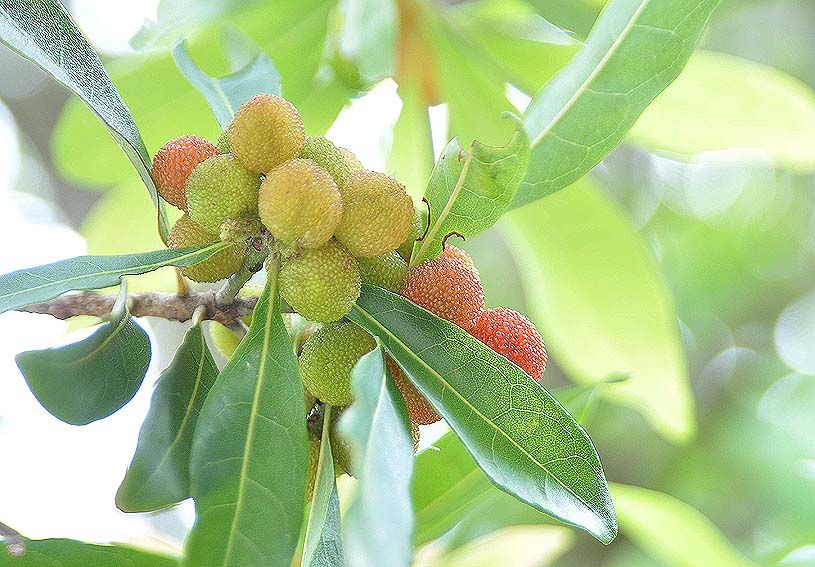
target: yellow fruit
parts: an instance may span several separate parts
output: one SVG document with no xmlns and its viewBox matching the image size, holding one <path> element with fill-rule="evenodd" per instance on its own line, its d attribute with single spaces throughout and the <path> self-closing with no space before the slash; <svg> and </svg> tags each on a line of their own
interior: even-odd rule
<svg viewBox="0 0 815 567">
<path fill-rule="evenodd" d="M 356 257 L 371 257 L 380 255 L 395 249 L 407 238 L 411 230 L 414 209 L 412 201 L 401 184 L 384 174 L 365 170 L 354 172 L 340 188 L 343 202 L 343 215 L 334 236 Z"/>
<path fill-rule="evenodd" d="M 181 272 L 187 277 L 198 282 L 212 282 L 227 278 L 239 270 L 242 265 L 246 252 L 246 242 L 239 241 L 231 246 L 214 254 L 205 260 L 192 266 L 181 268 Z M 209 232 L 193 221 L 185 214 L 175 223 L 170 232 L 168 240 L 168 248 L 177 249 L 198 246 L 219 241 L 219 237 Z"/>
<path fill-rule="evenodd" d="M 228 142 L 235 157 L 247 168 L 256 173 L 265 174 L 281 164 L 299 155 L 304 145 L 305 131 L 301 116 L 293 105 L 281 97 L 269 94 L 259 94 L 249 99 L 238 109 L 228 129 Z"/>
<path fill-rule="evenodd" d="M 328 172 L 312 160 L 298 158 L 286 162 L 268 173 L 261 186 L 258 198 L 258 209 L 261 221 L 269 230 L 275 238 L 286 244 L 309 248 L 319 247 L 327 242 L 332 236 L 340 220 L 342 213 L 342 201 L 338 187 Z"/>
<path fill-rule="evenodd" d="M 230 153 L 211 157 L 196 166 L 186 181 L 186 195 L 189 217 L 210 232 L 218 234 L 222 223 L 228 219 L 252 218 L 257 216 L 257 203 L 260 180 L 258 176 L 239 164 Z"/>
<path fill-rule="evenodd" d="M 351 321 L 342 321 L 325 325 L 313 333 L 305 343 L 299 359 L 301 375 L 305 387 L 320 400 L 325 403 L 338 406 L 348 405 L 352 400 L 351 383 L 351 371 L 361 356 L 374 349 L 376 344 L 372 336 Z"/>
<path fill-rule="evenodd" d="M 345 159 L 348 164 L 350 172 L 360 171 L 366 169 L 362 163 L 354 153 L 346 148 L 340 146 L 340 150 Z"/>
<path fill-rule="evenodd" d="M 358 263 L 362 282 L 372 285 L 375 285 L 396 293 L 400 292 L 407 275 L 407 264 L 396 251 L 391 251 L 383 255 L 370 258 L 358 258 Z"/>
<path fill-rule="evenodd" d="M 288 304 L 298 313 L 310 321 L 325 322 L 336 321 L 347 314 L 360 294 L 360 276 L 356 260 L 339 244 L 333 239 L 319 248 L 305 249 L 286 258 L 281 267 L 279 277 L 280 292 Z"/>
<path fill-rule="evenodd" d="M 301 155 L 302 158 L 313 160 L 318 165 L 327 171 L 339 186 L 347 180 L 351 173 L 348 161 L 344 155 L 342 150 L 325 137 L 319 136 L 306 136 L 305 143 Z"/>
</svg>

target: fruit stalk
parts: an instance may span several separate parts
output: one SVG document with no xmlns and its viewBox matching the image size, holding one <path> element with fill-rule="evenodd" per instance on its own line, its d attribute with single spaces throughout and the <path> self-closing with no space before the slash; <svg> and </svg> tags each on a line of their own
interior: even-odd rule
<svg viewBox="0 0 815 567">
<path fill-rule="evenodd" d="M 248 244 L 246 257 L 240 269 L 226 280 L 223 286 L 216 292 L 215 299 L 216 305 L 221 308 L 226 308 L 234 302 L 238 293 L 254 274 L 261 270 L 270 253 L 269 241 L 271 236 L 265 229 L 261 229 L 260 233 L 251 239 Z"/>
</svg>

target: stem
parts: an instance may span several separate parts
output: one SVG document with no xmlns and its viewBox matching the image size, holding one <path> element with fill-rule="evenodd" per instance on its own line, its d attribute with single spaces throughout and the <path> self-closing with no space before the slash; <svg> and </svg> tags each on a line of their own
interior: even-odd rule
<svg viewBox="0 0 815 567">
<path fill-rule="evenodd" d="M 219 307 L 223 308 L 232 304 L 240 290 L 249 280 L 256 273 L 262 269 L 263 265 L 270 253 L 269 241 L 270 237 L 268 231 L 262 230 L 259 235 L 252 238 L 247 248 L 247 252 L 244 262 L 239 271 L 232 275 L 217 292 L 215 298 L 216 303 Z"/>
<path fill-rule="evenodd" d="M 18 532 L 9 526 L 1 522 L 0 523 L 0 539 L 7 541 L 6 552 L 9 556 L 16 557 L 24 555 L 26 551 L 26 545 L 23 536 Z"/>
</svg>

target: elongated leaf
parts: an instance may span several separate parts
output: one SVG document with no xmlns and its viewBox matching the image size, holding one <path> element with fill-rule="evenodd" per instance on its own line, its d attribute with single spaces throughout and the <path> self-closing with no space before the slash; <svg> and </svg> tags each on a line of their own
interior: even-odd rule
<svg viewBox="0 0 815 567">
<path fill-rule="evenodd" d="M 475 141 L 469 151 L 463 150 L 455 138 L 449 142 L 433 169 L 425 194 L 430 204 L 430 227 L 424 239 L 417 244 L 411 263 L 415 265 L 426 257 L 433 257 L 441 253 L 443 241 L 447 235 L 454 232 L 466 238 L 474 235 L 492 226 L 500 217 L 511 200 L 525 172 L 529 156 L 529 146 L 523 130 L 519 129 L 505 147 L 490 147 Z"/>
<path fill-rule="evenodd" d="M 410 498 L 410 486 L 413 464 L 412 442 L 404 403 L 394 383 L 386 377 L 384 354 L 379 346 L 359 360 L 352 373 L 353 404 L 344 413 L 339 423 L 341 433 L 350 445 L 352 457 L 359 471 L 357 488 L 352 502 L 345 517 L 345 543 L 349 567 L 377 567 L 381 566 L 406 567 L 411 564 L 412 550 L 410 542 L 413 525 L 413 513 Z"/>
<path fill-rule="evenodd" d="M 150 156 L 129 110 L 111 81 L 97 54 L 71 19 L 66 9 L 56 0 L 41 0 L 37 2 L 26 0 L 0 0 L 0 41 L 16 52 L 38 65 L 56 80 L 75 93 L 92 111 L 122 148 L 142 179 L 159 211 L 159 224 L 162 234 L 166 236 L 168 229 L 154 184 L 150 175 Z"/>
<path fill-rule="evenodd" d="M 46 301 L 69 291 L 76 290 L 101 289 L 119 284 L 122 276 L 146 273 L 168 265 L 185 267 L 202 261 L 231 244 L 224 242 L 217 242 L 199 247 L 180 249 L 169 249 L 143 253 L 103 256 L 80 256 L 32 268 L 16 271 L 0 276 L 0 313 L 28 305 Z"/>
<path fill-rule="evenodd" d="M 194 435 L 191 462 L 191 491 L 196 503 L 197 519 L 187 543 L 188 565 L 212 565 L 288 567 L 298 543 L 304 511 L 306 473 L 308 464 L 306 420 L 304 413 L 304 394 L 297 361 L 280 313 L 276 268 L 271 267 L 266 288 L 255 309 L 250 329 L 218 377 L 203 406 Z"/>
<path fill-rule="evenodd" d="M 189 56 L 184 40 L 179 40 L 172 49 L 175 62 L 179 69 L 189 81 L 206 99 L 220 126 L 224 129 L 230 123 L 235 112 L 246 100 L 258 93 L 281 94 L 281 78 L 272 61 L 264 53 L 258 53 L 252 61 L 241 69 L 230 75 L 220 78 L 211 77 L 201 70 Z"/>
<path fill-rule="evenodd" d="M 387 161 L 387 172 L 404 184 L 409 195 L 418 202 L 423 194 L 434 163 L 434 156 L 427 103 L 423 99 L 417 75 L 418 71 L 412 68 L 402 70 L 403 75 L 398 90 L 398 94 L 402 102 L 402 107 L 392 133 L 393 141 Z"/>
<path fill-rule="evenodd" d="M 204 400 L 218 373 L 217 368 L 207 347 L 200 324 L 195 324 L 187 333 L 170 366 L 161 373 L 152 397 L 150 409 L 142 425 L 135 454 L 124 479 L 116 494 L 116 504 L 122 510 L 128 512 L 140 512 L 156 510 L 184 500 L 190 496 L 189 479 L 189 459 L 194 429 Z"/>
<path fill-rule="evenodd" d="M 689 58 L 718 0 L 611 0 L 597 21 L 584 47 L 560 73 L 535 95 L 524 117 L 524 126 L 530 138 L 532 147 L 529 169 L 511 205 L 517 207 L 560 190 L 584 175 L 617 146 L 643 111 L 659 93 L 675 79 Z"/>
<path fill-rule="evenodd" d="M 640 487 L 615 483 L 611 485 L 612 494 L 617 503 L 621 529 L 626 537 L 667 567 L 695 567 L 701 565 L 708 567 L 757 567 L 755 563 L 747 560 L 731 545 L 711 521 L 694 508 L 666 494 Z"/>
<path fill-rule="evenodd" d="M 333 411 L 332 406 L 326 406 L 323 422 L 323 426 L 313 500 L 308 522 L 301 565 L 305 567 L 344 567 L 344 559 L 339 502 L 329 433 L 332 425 Z"/>
<path fill-rule="evenodd" d="M 440 319 L 412 303 L 387 291 L 363 284 L 363 291 L 350 315 L 351 319 L 379 338 L 388 351 L 406 371 L 411 380 L 455 431 L 482 469 L 498 487 L 546 513 L 585 530 L 607 544 L 615 537 L 617 528 L 613 508 L 598 455 L 586 433 L 551 395 L 519 368 L 454 325 Z"/>
<path fill-rule="evenodd" d="M 481 508 L 494 510 L 483 521 L 490 526 L 484 532 L 489 532 L 509 524 L 498 515 L 498 511 L 514 519 L 522 515 L 525 523 L 534 523 L 547 520 L 546 516 L 509 496 L 496 488 L 478 467 L 470 454 L 453 432 L 448 432 L 433 443 L 432 447 L 418 454 L 415 461 L 412 495 L 416 520 L 413 542 L 417 547 L 443 535 Z M 600 385 L 589 387 L 574 387 L 552 393 L 556 398 L 573 416 L 585 414 L 592 398 L 591 393 L 597 390 Z M 500 505 L 490 506 L 499 501 Z"/>
<path fill-rule="evenodd" d="M 14 556 L 6 552 L 5 545 L 0 542 L 0 567 L 88 567 L 92 566 L 107 567 L 176 567 L 180 564 L 177 559 L 160 555 L 119 544 L 113 545 L 92 544 L 68 539 L 54 539 L 32 540 L 24 539 L 25 553 L 19 556 Z"/>
<path fill-rule="evenodd" d="M 677 321 L 670 294 L 649 251 L 621 212 L 587 181 L 581 182 L 557 195 L 512 213 L 504 226 L 523 279 L 530 317 L 540 330 L 552 355 L 576 383 L 593 384 L 614 373 L 627 373 L 631 379 L 604 389 L 605 397 L 638 408 L 659 433 L 676 443 L 688 440 L 695 433 L 694 408 Z"/>
<path fill-rule="evenodd" d="M 808 86 L 783 72 L 757 63 L 720 53 L 698 51 L 690 60 L 687 67 L 676 81 L 658 97 L 639 119 L 630 134 L 630 139 L 653 149 L 688 155 L 709 151 L 743 149 L 760 152 L 779 164 L 801 171 L 812 171 L 815 167 L 815 92 Z"/>
<path fill-rule="evenodd" d="M 84 425 L 111 415 L 127 403 L 139 388 L 149 365 L 151 354 L 150 341 L 145 331 L 133 321 L 126 307 L 126 288 L 122 285 L 122 290 L 112 311 L 109 321 L 89 337 L 76 343 L 56 348 L 24 352 L 17 355 L 16 361 L 29 387 L 40 403 L 57 418 L 74 425 Z"/>
</svg>

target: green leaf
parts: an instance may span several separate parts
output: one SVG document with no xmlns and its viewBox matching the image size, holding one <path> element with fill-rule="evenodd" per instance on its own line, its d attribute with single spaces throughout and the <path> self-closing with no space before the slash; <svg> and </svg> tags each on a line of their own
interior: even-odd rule
<svg viewBox="0 0 815 567">
<path fill-rule="evenodd" d="M 395 0 L 340 0 L 332 17 L 333 30 L 328 39 L 331 59 L 335 70 L 353 89 L 365 90 L 393 74 L 396 61 L 396 43 L 399 29 L 399 16 Z"/>
<path fill-rule="evenodd" d="M 583 181 L 557 195 L 510 213 L 504 226 L 523 279 L 530 317 L 542 334 L 552 357 L 578 384 L 593 384 L 617 372 L 629 375 L 630 379 L 604 389 L 603 396 L 638 409 L 658 432 L 673 442 L 685 442 L 694 435 L 694 407 L 677 319 L 671 297 L 652 255 L 621 211 L 592 184 Z"/>
<path fill-rule="evenodd" d="M 481 467 L 497 486 L 539 510 L 586 530 L 605 544 L 616 536 L 616 520 L 599 458 L 587 434 L 549 393 L 519 368 L 456 326 L 440 319 L 409 301 L 382 289 L 363 284 L 363 290 L 349 317 L 381 340 L 384 346 L 406 371 L 411 380 L 456 433 Z"/>
<path fill-rule="evenodd" d="M 71 19 L 66 9 L 57 0 L 44 0 L 34 3 L 24 0 L 0 0 L 0 40 L 11 49 L 39 66 L 56 80 L 76 94 L 90 109 L 121 147 L 139 174 L 159 212 L 159 229 L 165 237 L 169 232 L 154 184 L 149 172 L 151 160 L 133 117 L 110 78 L 96 53 Z"/>
<path fill-rule="evenodd" d="M 694 508 L 666 494 L 640 487 L 613 483 L 610 488 L 617 506 L 621 529 L 627 538 L 667 567 L 695 567 L 701 565 L 708 567 L 757 567 L 755 563 L 747 560 L 731 545 L 711 521 Z"/>
<path fill-rule="evenodd" d="M 105 256 L 80 256 L 32 268 L 16 271 L 0 276 L 0 313 L 29 305 L 46 301 L 72 290 L 101 289 L 119 284 L 122 276 L 146 273 L 168 265 L 186 267 L 202 261 L 231 244 L 227 242 L 218 242 L 198 247 L 181 249 L 168 249 L 142 253 Z"/>
<path fill-rule="evenodd" d="M 302 567 L 344 567 L 344 559 L 342 539 L 342 529 L 334 466 L 329 433 L 331 429 L 334 408 L 326 406 L 323 422 L 319 459 L 315 483 L 314 496 L 305 537 L 304 549 L 301 563 Z"/>
<path fill-rule="evenodd" d="M 630 139 L 651 149 L 688 155 L 710 151 L 740 149 L 757 151 L 780 164 L 795 170 L 808 171 L 815 169 L 815 94 L 809 86 L 781 71 L 756 63 L 721 53 L 699 51 L 693 55 L 679 78 L 654 101 L 631 130 Z"/>
<path fill-rule="evenodd" d="M 490 531 L 509 525 L 495 515 L 500 511 L 514 517 L 519 514 L 536 523 L 548 519 L 541 513 L 510 497 L 494 486 L 479 468 L 465 447 L 453 432 L 448 432 L 433 443 L 432 447 L 418 454 L 415 461 L 412 495 L 416 520 L 413 542 L 417 547 L 445 534 L 477 510 L 486 507 L 493 510 L 486 522 L 490 522 Z M 591 403 L 592 395 L 601 385 L 588 387 L 574 387 L 552 393 L 571 415 L 584 415 Z M 494 502 L 500 502 L 500 506 L 487 505 Z"/>
<path fill-rule="evenodd" d="M 221 78 L 215 78 L 208 75 L 197 66 L 188 53 L 184 40 L 179 40 L 172 49 L 174 60 L 179 69 L 189 81 L 206 99 L 220 126 L 225 129 L 230 123 L 235 112 L 246 100 L 259 93 L 281 94 L 281 78 L 272 61 L 264 53 L 259 53 L 245 66 L 234 73 Z"/>
<path fill-rule="evenodd" d="M 5 544 L 0 543 L 0 567 L 87 567 L 91 566 L 108 567 L 176 567 L 180 564 L 177 559 L 132 548 L 122 544 L 108 545 L 93 544 L 67 539 L 51 539 L 35 540 L 23 539 L 26 550 L 22 556 L 14 556 L 8 553 Z"/>
<path fill-rule="evenodd" d="M 215 565 L 288 567 L 298 544 L 305 503 L 305 490 L 308 456 L 304 394 L 297 361 L 280 313 L 276 266 L 270 266 L 266 289 L 258 301 L 249 331 L 219 375 L 202 408 L 194 434 L 191 462 L 191 491 L 196 503 L 197 521 L 188 539 L 186 548 L 189 565 Z"/>
<path fill-rule="evenodd" d="M 122 510 L 128 512 L 142 512 L 155 510 L 180 502 L 190 496 L 189 479 L 189 459 L 194 429 L 204 400 L 218 373 L 217 368 L 207 347 L 200 324 L 195 324 L 187 333 L 172 362 L 160 375 L 152 397 L 150 409 L 141 427 L 136 452 L 116 495 L 116 504 Z"/>
<path fill-rule="evenodd" d="M 421 88 L 417 78 L 408 79 L 403 77 L 397 91 L 402 103 L 402 107 L 392 133 L 393 140 L 387 160 L 387 172 L 404 184 L 409 195 L 417 202 L 421 199 L 434 163 L 434 155 L 428 109 L 422 97 Z"/>
<path fill-rule="evenodd" d="M 434 257 L 441 253 L 444 241 L 449 234 L 456 233 L 464 238 L 468 238 L 490 227 L 500 218 L 513 196 L 525 172 L 529 155 L 528 141 L 522 129 L 518 129 L 508 144 L 502 147 L 490 147 L 475 141 L 469 151 L 463 150 L 455 138 L 449 142 L 433 169 L 425 194 L 430 206 L 430 226 L 424 238 L 414 246 L 415 252 L 411 259 L 412 266 L 418 263 L 425 257 Z"/>
<path fill-rule="evenodd" d="M 534 96 L 524 116 L 524 126 L 530 138 L 532 147 L 529 169 L 514 198 L 512 206 L 517 207 L 558 191 L 580 178 L 604 158 L 623 138 L 639 116 L 657 95 L 675 79 L 689 58 L 719 0 L 611 0 L 597 21 L 584 47 L 560 73 Z"/>
<path fill-rule="evenodd" d="M 24 352 L 17 355 L 16 361 L 31 391 L 42 405 L 54 416 L 72 425 L 84 425 L 111 415 L 127 403 L 135 394 L 141 384 L 150 361 L 151 354 L 150 341 L 145 331 L 132 320 L 126 306 L 126 290 L 124 285 L 112 311 L 109 321 L 88 338 L 72 344 L 56 348 Z"/>
<path fill-rule="evenodd" d="M 359 471 L 357 487 L 352 501 L 345 516 L 345 537 L 346 555 L 349 567 L 377 567 L 381 566 L 406 567 L 411 564 L 412 550 L 410 541 L 413 524 L 413 513 L 410 498 L 410 487 L 413 465 L 413 446 L 404 402 L 394 383 L 386 377 L 384 354 L 379 346 L 359 360 L 352 372 L 352 386 L 354 401 L 339 421 L 340 433 L 350 445 L 352 459 Z"/>
</svg>

